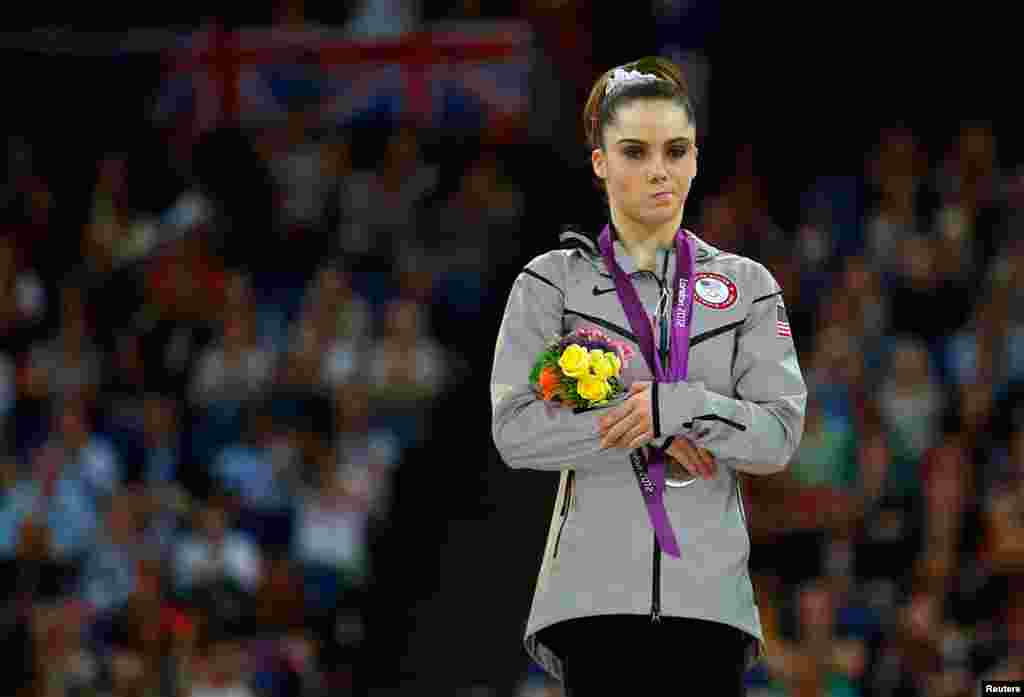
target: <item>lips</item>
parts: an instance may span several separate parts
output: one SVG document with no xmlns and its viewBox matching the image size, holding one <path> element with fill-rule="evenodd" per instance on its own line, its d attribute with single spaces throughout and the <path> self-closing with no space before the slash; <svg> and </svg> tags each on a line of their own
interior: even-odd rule
<svg viewBox="0 0 1024 697">
<path fill-rule="evenodd" d="M 652 195 L 652 198 L 659 200 L 666 200 L 672 197 L 672 192 L 668 191 L 659 192 Z"/>
</svg>

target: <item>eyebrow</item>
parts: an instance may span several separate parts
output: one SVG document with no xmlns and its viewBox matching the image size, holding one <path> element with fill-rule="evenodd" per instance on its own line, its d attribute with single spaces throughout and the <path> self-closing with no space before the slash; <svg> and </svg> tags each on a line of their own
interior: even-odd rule
<svg viewBox="0 0 1024 697">
<path fill-rule="evenodd" d="M 617 143 L 636 143 L 646 145 L 647 142 L 639 139 L 631 138 L 622 138 L 617 141 Z M 691 139 L 684 137 L 678 137 L 666 141 L 670 144 L 674 144 L 679 142 L 683 142 L 689 144 L 691 141 Z"/>
</svg>

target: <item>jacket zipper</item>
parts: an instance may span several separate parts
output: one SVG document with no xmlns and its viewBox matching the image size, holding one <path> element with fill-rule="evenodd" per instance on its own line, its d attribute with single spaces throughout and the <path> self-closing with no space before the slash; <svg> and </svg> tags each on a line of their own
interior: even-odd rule
<svg viewBox="0 0 1024 697">
<path fill-rule="evenodd" d="M 666 309 L 670 306 L 668 285 L 666 277 L 667 273 L 669 254 L 666 252 L 663 267 L 662 279 L 658 280 L 661 291 L 661 297 L 658 315 L 660 327 L 660 338 L 659 349 L 661 354 L 662 366 L 667 368 L 668 351 L 667 344 L 667 323 L 665 315 Z M 655 533 L 653 539 L 652 586 L 651 620 L 656 623 L 660 622 L 661 614 L 660 582 L 661 570 L 661 549 Z"/>
<path fill-rule="evenodd" d="M 566 522 L 574 486 L 574 481 L 575 471 L 570 469 L 566 481 L 566 490 L 563 499 L 563 503 L 561 511 L 561 520 L 552 557 L 557 557 L 560 542 L 560 538 Z"/>
</svg>

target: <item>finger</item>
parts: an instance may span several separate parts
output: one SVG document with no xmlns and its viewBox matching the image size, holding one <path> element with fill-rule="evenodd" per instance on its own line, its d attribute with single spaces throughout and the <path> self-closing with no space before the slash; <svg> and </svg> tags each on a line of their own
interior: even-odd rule
<svg viewBox="0 0 1024 697">
<path fill-rule="evenodd" d="M 678 438 L 673 443 L 670 451 L 673 457 L 692 475 L 696 477 L 702 476 L 698 460 L 693 452 L 682 442 Z"/>
<path fill-rule="evenodd" d="M 710 472 L 705 465 L 696 447 L 686 437 L 677 437 L 673 442 L 673 446 L 677 447 L 684 457 L 681 461 L 689 463 L 693 466 L 696 471 L 696 475 L 706 479 L 710 477 Z"/>
<path fill-rule="evenodd" d="M 686 453 L 677 450 L 673 455 L 674 459 L 694 478 L 701 478 L 701 473 L 699 467 L 696 461 L 689 458 Z"/>
<path fill-rule="evenodd" d="M 707 465 L 709 471 L 712 477 L 717 474 L 717 463 L 713 454 L 705 448 L 698 448 L 698 452 L 703 456 Z"/>
<path fill-rule="evenodd" d="M 599 427 L 599 431 L 603 433 L 630 414 L 635 407 L 629 399 L 623 405 L 602 416 L 598 421 Z"/>
<path fill-rule="evenodd" d="M 631 449 L 639 447 L 649 441 L 653 436 L 653 431 L 645 426 L 641 423 L 624 437 L 621 442 L 623 447 Z"/>
<path fill-rule="evenodd" d="M 609 443 L 609 447 L 616 448 L 631 448 L 633 442 L 644 437 L 646 430 L 640 425 L 635 425 L 624 433 L 615 441 Z"/>
<path fill-rule="evenodd" d="M 628 449 L 631 450 L 645 445 L 651 441 L 654 437 L 653 431 L 647 430 L 628 444 Z"/>
<path fill-rule="evenodd" d="M 714 456 L 707 450 L 698 446 L 694 445 L 695 450 L 701 462 L 703 471 L 704 471 L 709 479 L 714 477 L 717 469 L 714 460 Z"/>
<path fill-rule="evenodd" d="M 627 416 L 609 428 L 602 441 L 602 448 L 611 447 L 637 426 L 637 419 L 633 416 Z"/>
<path fill-rule="evenodd" d="M 691 475 L 695 477 L 700 477 L 700 472 L 696 460 L 693 456 L 677 438 L 666 451 L 670 455 Z"/>
<path fill-rule="evenodd" d="M 704 449 L 694 444 L 687 438 L 683 438 L 685 445 L 693 454 L 704 478 L 710 478 L 714 476 L 714 470 L 713 463 L 710 457 L 710 453 Z"/>
<path fill-rule="evenodd" d="M 708 456 L 710 454 L 706 450 L 694 444 L 687 439 L 685 439 L 689 448 L 692 450 L 701 470 L 705 477 L 710 477 L 712 474 L 712 463 Z"/>
</svg>

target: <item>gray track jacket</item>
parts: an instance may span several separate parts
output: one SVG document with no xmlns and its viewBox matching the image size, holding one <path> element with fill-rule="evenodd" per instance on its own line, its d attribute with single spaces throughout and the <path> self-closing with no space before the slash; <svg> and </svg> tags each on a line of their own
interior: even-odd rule
<svg viewBox="0 0 1024 697">
<path fill-rule="evenodd" d="M 629 339 L 637 354 L 621 371 L 624 385 L 653 378 L 633 334 L 595 240 L 571 231 L 560 236 L 562 246 L 530 260 L 512 287 L 497 339 L 491 379 L 492 438 L 508 467 L 562 471 L 524 639 L 527 653 L 555 679 L 562 679 L 561 660 L 536 637 L 540 629 L 574 617 L 607 614 L 660 614 L 718 621 L 740 628 L 756 638 L 749 657 L 751 664 L 764 654 L 763 636 L 748 570 L 749 538 L 736 469 L 766 474 L 784 469 L 802 436 L 806 392 L 778 283 L 763 265 L 745 257 L 721 251 L 694 236 L 696 273 L 688 380 L 651 388 L 658 445 L 677 433 L 715 454 L 718 466 L 715 478 L 665 490 L 665 505 L 682 550 L 681 559 L 661 555 L 625 448 L 600 449 L 597 421 L 608 407 L 584 411 L 552 406 L 536 397 L 528 383 L 531 365 L 552 338 L 582 326 L 600 329 L 614 339 Z M 658 249 L 656 273 L 640 270 L 613 232 L 616 260 L 633 282 L 648 315 L 655 319 L 662 293 L 672 286 L 676 249 Z M 654 338 L 667 350 L 665 335 L 657 329 Z"/>
</svg>

